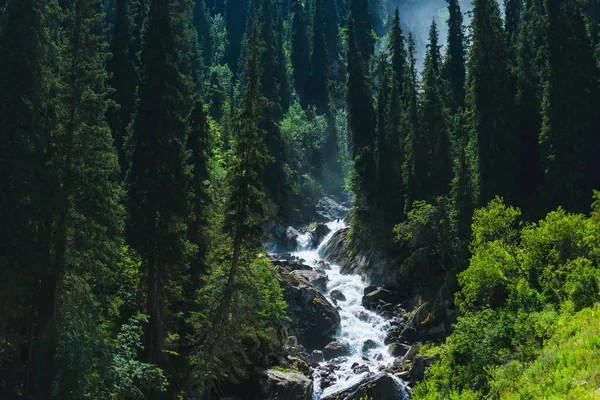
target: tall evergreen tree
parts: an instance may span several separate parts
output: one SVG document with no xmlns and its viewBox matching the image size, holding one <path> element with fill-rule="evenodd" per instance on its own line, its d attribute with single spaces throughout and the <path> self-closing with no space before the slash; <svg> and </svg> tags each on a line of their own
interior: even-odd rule
<svg viewBox="0 0 600 400">
<path fill-rule="evenodd" d="M 600 187 L 600 159 L 597 154 L 600 143 L 597 127 L 599 122 L 598 109 L 596 105 L 599 100 L 598 83 L 598 69 L 594 58 L 592 45 L 581 10 L 580 3 L 574 0 L 546 0 L 546 7 L 548 22 L 548 83 L 544 91 L 543 122 L 541 137 L 545 172 L 543 196 L 548 209 L 561 205 L 566 209 L 573 212 L 586 212 L 589 207 L 589 197 L 592 190 Z"/>
<path fill-rule="evenodd" d="M 527 0 L 520 29 L 517 48 L 516 67 L 517 90 L 515 103 L 518 113 L 517 127 L 520 133 L 521 145 L 521 168 L 522 184 L 520 197 L 525 205 L 536 194 L 543 181 L 543 173 L 541 166 L 539 138 L 542 122 L 541 116 L 543 77 L 547 55 L 545 40 L 543 36 L 543 21 L 536 4 L 538 0 Z"/>
<path fill-rule="evenodd" d="M 166 334 L 169 324 L 169 311 L 167 307 L 172 295 L 170 281 L 186 263 L 186 225 L 189 216 L 188 173 L 186 149 L 186 127 L 184 116 L 188 103 L 188 87 L 179 70 L 180 56 L 177 29 L 173 16 L 175 6 L 168 0 L 152 0 L 149 13 L 142 54 L 142 73 L 138 111 L 134 121 L 132 133 L 132 158 L 128 176 L 128 199 L 129 221 L 127 234 L 128 240 L 142 258 L 142 270 L 146 279 L 145 287 L 146 311 L 150 318 L 144 340 L 147 361 L 158 363 L 166 362 L 165 344 Z"/>
<path fill-rule="evenodd" d="M 225 61 L 233 72 L 237 73 L 238 62 L 240 55 L 247 18 L 246 17 L 251 11 L 253 0 L 228 0 L 226 4 L 226 10 L 225 15 L 226 19 L 227 39 L 227 46 L 225 56 Z"/>
<path fill-rule="evenodd" d="M 505 14 L 505 28 L 507 39 L 507 45 L 510 51 L 512 51 L 518 39 L 519 32 L 519 28 L 521 20 L 523 9 L 523 0 L 507 0 L 504 2 Z"/>
<path fill-rule="evenodd" d="M 428 157 L 427 153 L 428 149 L 423 143 L 418 112 L 418 86 L 416 66 L 416 56 L 415 43 L 411 31 L 408 38 L 408 62 L 405 70 L 403 99 L 404 103 L 404 111 L 402 124 L 405 135 L 405 162 L 403 168 L 403 178 L 405 190 L 405 212 L 410 211 L 414 202 L 425 198 L 424 194 L 426 190 Z"/>
<path fill-rule="evenodd" d="M 371 16 L 369 10 L 369 4 L 368 0 L 349 0 L 349 17 L 354 21 L 356 42 L 365 66 L 369 64 L 370 59 L 374 53 L 374 46 L 375 42 L 372 33 L 372 29 Z"/>
<path fill-rule="evenodd" d="M 471 227 L 472 217 L 475 206 L 473 195 L 474 194 L 472 161 L 473 145 L 473 141 L 469 138 L 470 129 L 467 118 L 463 110 L 460 108 L 452 119 L 453 151 L 454 159 L 453 172 L 454 176 L 452 181 L 451 190 L 451 195 L 456 213 L 457 229 L 459 238 L 463 241 L 468 242 L 471 234 Z"/>
<path fill-rule="evenodd" d="M 49 9 L 56 6 L 55 1 L 25 0 L 11 0 L 6 2 L 0 32 L 0 132 L 0 258 L 0 300 L 3 310 L 0 314 L 0 335 L 3 339 L 0 349 L 0 375 L 4 376 L 6 385 L 20 386 L 28 375 L 34 380 L 33 360 L 29 357 L 40 333 L 36 328 L 39 324 L 46 300 L 37 297 L 40 280 L 49 276 L 48 261 L 51 253 L 50 232 L 53 217 L 50 202 L 51 194 L 56 190 L 47 171 L 47 165 L 51 152 L 50 139 L 57 123 L 52 90 L 56 85 L 51 76 L 51 70 L 57 68 L 57 60 L 51 58 L 46 44 L 55 44 L 45 28 L 49 22 Z M 36 395 L 25 381 L 24 395 Z"/>
<path fill-rule="evenodd" d="M 349 125 L 352 141 L 352 155 L 354 162 L 354 177 L 353 188 L 355 195 L 354 208 L 352 213 L 353 229 L 353 239 L 367 238 L 374 220 L 374 212 L 373 208 L 376 203 L 376 168 L 374 156 L 376 121 L 376 117 L 372 102 L 370 86 L 366 76 L 366 68 L 360 52 L 355 30 L 354 20 L 350 14 L 348 25 L 348 35 L 347 66 L 348 76 L 346 98 L 349 116 Z"/>
<path fill-rule="evenodd" d="M 276 30 L 278 26 L 278 8 L 273 0 L 262 0 L 260 13 L 261 29 L 261 38 L 265 45 L 265 50 L 261 55 L 261 76 L 262 92 L 269 102 L 265 110 L 265 117 L 261 123 L 261 129 L 266 130 L 266 143 L 272 158 L 265 171 L 264 181 L 267 194 L 276 203 L 280 205 L 286 201 L 286 188 L 284 170 L 284 150 L 279 123 L 283 117 L 281 90 L 281 86 L 288 83 L 281 81 L 281 66 L 283 62 L 280 57 L 283 53 L 279 36 Z"/>
<path fill-rule="evenodd" d="M 112 56 L 107 65 L 110 76 L 109 84 L 114 90 L 110 97 L 115 102 L 107 111 L 107 120 L 112 132 L 122 171 L 126 170 L 127 161 L 123 144 L 127 135 L 127 130 L 130 123 L 137 98 L 137 88 L 138 78 L 135 68 L 135 56 L 132 52 L 133 48 L 131 40 L 132 36 L 128 4 L 128 0 L 116 0 L 115 7 L 115 22 L 112 29 L 110 49 Z"/>
<path fill-rule="evenodd" d="M 458 0 L 448 0 L 449 3 L 448 8 L 449 13 L 448 28 L 448 42 L 444 66 L 443 75 L 447 86 L 446 90 L 447 104 L 452 112 L 456 112 L 460 108 L 464 108 L 465 104 L 465 84 L 466 78 L 465 55 L 465 38 L 463 26 L 463 17 Z"/>
<path fill-rule="evenodd" d="M 340 20 L 335 0 L 322 0 L 322 4 L 324 17 L 324 36 L 327 47 L 327 52 L 330 64 L 337 62 L 339 59 L 339 24 Z"/>
<path fill-rule="evenodd" d="M 430 31 L 428 44 L 424 62 L 423 81 L 423 90 L 420 100 L 420 131 L 423 141 L 420 146 L 425 146 L 428 153 L 428 164 L 427 179 L 425 187 L 424 199 L 429 200 L 438 196 L 447 194 L 449 190 L 449 185 L 452 178 L 452 166 L 450 146 L 446 123 L 447 118 L 443 96 L 443 83 L 441 77 L 441 56 L 436 23 L 433 19 Z"/>
<path fill-rule="evenodd" d="M 291 99 L 290 94 L 290 88 L 287 70 L 287 59 L 284 50 L 284 28 L 280 10 L 276 3 L 275 12 L 275 22 L 274 29 L 276 52 L 277 57 L 276 60 L 276 69 L 277 75 L 276 77 L 279 83 L 279 89 L 280 103 L 283 114 L 289 109 Z"/>
<path fill-rule="evenodd" d="M 508 57 L 505 38 L 498 3 L 494 0 L 476 0 L 474 4 L 473 17 L 473 42 L 469 62 L 470 84 L 468 96 L 469 107 L 473 120 L 473 128 L 478 148 L 479 204 L 485 204 L 498 195 L 509 201 L 516 201 L 519 175 L 519 140 L 518 133 L 509 129 L 508 117 L 512 115 L 509 86 Z"/>
<path fill-rule="evenodd" d="M 393 82 L 397 85 L 397 92 L 401 94 L 403 91 L 403 81 L 406 63 L 405 39 L 401 28 L 399 10 L 397 6 L 392 20 L 390 34 L 390 40 L 388 46 L 388 52 L 390 53 L 393 78 Z"/>
<path fill-rule="evenodd" d="M 300 103 L 304 109 L 308 104 L 308 95 L 310 71 L 310 46 L 307 29 L 308 24 L 304 6 L 300 0 L 294 0 L 292 8 L 291 43 L 291 60 L 293 68 L 293 75 L 294 85 L 299 98 Z"/>
<path fill-rule="evenodd" d="M 197 32 L 198 40 L 205 65 L 209 66 L 213 64 L 213 39 L 210 30 L 210 16 L 205 4 L 205 0 L 195 0 L 195 3 L 193 11 L 193 24 Z"/>
<path fill-rule="evenodd" d="M 391 164 L 390 155 L 386 147 L 389 145 L 387 138 L 389 131 L 388 113 L 389 109 L 390 92 L 389 65 L 386 54 L 376 55 L 375 62 L 377 85 L 377 101 L 376 114 L 377 118 L 375 147 L 376 173 L 377 175 L 378 205 L 380 219 L 385 226 L 386 216 L 384 212 L 388 199 L 387 189 L 391 183 L 389 179 L 393 177 L 393 172 L 390 168 Z M 390 231 L 386 228 L 392 228 L 387 226 L 383 229 L 384 237 L 389 237 Z"/>
<path fill-rule="evenodd" d="M 315 10 L 313 24 L 312 53 L 311 56 L 310 97 L 311 103 L 315 105 L 317 114 L 322 115 L 328 111 L 329 107 L 329 67 L 327 49 L 324 32 L 325 24 L 323 5 L 323 0 L 315 0 Z"/>
<path fill-rule="evenodd" d="M 81 398 L 97 385 L 102 361 L 102 344 L 106 339 L 102 318 L 108 313 L 109 304 L 105 294 L 120 259 L 123 214 L 118 159 L 105 117 L 107 106 L 106 68 L 107 47 L 103 35 L 104 17 L 101 0 L 75 0 L 68 15 L 66 41 L 63 58 L 65 68 L 62 127 L 52 136 L 54 153 L 49 167 L 57 182 L 56 191 L 50 201 L 55 219 L 52 225 L 52 256 L 48 262 L 49 274 L 40 282 L 40 301 L 44 306 L 40 313 L 40 346 L 34 349 L 35 392 L 38 398 L 46 398 L 51 391 L 55 398 Z M 71 352 L 73 348 L 79 349 L 75 358 Z"/>
</svg>

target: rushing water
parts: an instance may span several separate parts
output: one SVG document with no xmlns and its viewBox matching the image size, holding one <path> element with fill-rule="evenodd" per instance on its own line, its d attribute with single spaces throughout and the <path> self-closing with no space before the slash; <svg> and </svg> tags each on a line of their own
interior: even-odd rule
<svg viewBox="0 0 600 400">
<path fill-rule="evenodd" d="M 314 377 L 314 388 L 313 399 L 317 399 L 343 390 L 361 381 L 369 373 L 376 373 L 392 365 L 394 358 L 383 343 L 390 324 L 386 319 L 375 313 L 365 309 L 361 304 L 364 290 L 367 285 L 358 275 L 347 275 L 340 273 L 340 266 L 332 265 L 325 271 L 329 277 L 325 295 L 336 289 L 342 292 L 346 299 L 337 303 L 341 319 L 341 325 L 334 337 L 350 344 L 350 354 L 346 357 L 342 358 L 338 369 L 334 371 L 336 379 L 334 384 L 322 390 L 320 386 L 320 375 L 317 370 Z M 306 263 L 314 267 L 322 258 L 324 248 L 335 232 L 345 227 L 342 222 L 332 222 L 327 225 L 332 231 L 323 241 L 318 249 L 308 249 L 310 242 L 309 234 L 302 235 L 299 241 L 299 250 L 293 254 L 303 259 Z M 399 379 L 397 383 L 398 388 L 397 399 L 407 399 L 408 389 Z M 365 372 L 358 374 L 354 372 L 352 366 L 357 364 L 367 366 L 370 372 Z M 363 346 L 366 340 L 373 340 L 373 347 L 363 352 Z M 321 362 L 319 366 L 324 367 L 328 362 Z"/>
</svg>

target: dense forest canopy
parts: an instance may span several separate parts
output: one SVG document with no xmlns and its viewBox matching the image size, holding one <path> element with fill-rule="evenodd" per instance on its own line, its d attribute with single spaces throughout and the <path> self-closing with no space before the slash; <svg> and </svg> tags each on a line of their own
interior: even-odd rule
<svg viewBox="0 0 600 400">
<path fill-rule="evenodd" d="M 382 253 L 394 265 L 393 279 L 429 293 L 460 315 L 447 342 L 428 347 L 442 356 L 414 391 L 414 398 L 539 398 L 529 381 L 544 395 L 585 397 L 589 386 L 598 385 L 598 336 L 585 335 L 599 324 L 600 194 L 590 215 L 595 190 L 600 190 L 600 4 L 594 0 L 287 0 L 0 0 L 0 335 L 0 397 L 42 399 L 210 398 L 223 387 L 245 381 L 254 367 L 275 364 L 276 339 L 289 318 L 277 273 L 264 255 L 265 223 L 306 226 L 314 222 L 314 206 L 324 195 L 353 198 L 347 237 L 354 255 L 370 248 Z M 546 362 L 555 375 L 544 384 L 540 379 Z M 561 373 L 586 382 L 576 388 Z"/>
</svg>

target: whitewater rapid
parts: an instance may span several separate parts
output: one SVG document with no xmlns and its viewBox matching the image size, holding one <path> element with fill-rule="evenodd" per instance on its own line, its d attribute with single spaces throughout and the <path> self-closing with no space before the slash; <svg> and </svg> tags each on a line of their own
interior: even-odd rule
<svg viewBox="0 0 600 400">
<path fill-rule="evenodd" d="M 328 283 L 324 293 L 329 301 L 338 308 L 341 319 L 341 324 L 334 338 L 349 343 L 350 347 L 350 354 L 337 360 L 339 369 L 332 371 L 336 378 L 335 383 L 321 390 L 321 377 L 318 368 L 313 376 L 314 382 L 313 400 L 317 400 L 323 397 L 339 392 L 352 386 L 363 380 L 367 374 L 380 372 L 391 366 L 395 360 L 384 343 L 386 333 L 390 326 L 389 321 L 377 314 L 364 308 L 361 302 L 366 284 L 359 275 L 342 274 L 338 265 L 331 265 L 325 272 L 328 276 Z M 331 231 L 317 249 L 309 249 L 310 241 L 310 234 L 303 234 L 299 239 L 299 250 L 292 254 L 304 260 L 307 264 L 317 269 L 327 243 L 337 231 L 346 227 L 344 223 L 335 221 L 327 224 Z M 408 390 L 402 382 L 397 379 L 398 391 L 397 399 L 408 399 Z M 345 300 L 334 302 L 329 295 L 334 290 L 339 290 L 345 296 Z M 366 365 L 371 372 L 355 373 L 352 367 L 357 365 L 361 366 Z M 368 339 L 372 342 L 367 350 L 363 351 L 364 344 Z M 329 362 L 325 361 L 320 363 L 320 367 L 324 367 Z"/>
</svg>

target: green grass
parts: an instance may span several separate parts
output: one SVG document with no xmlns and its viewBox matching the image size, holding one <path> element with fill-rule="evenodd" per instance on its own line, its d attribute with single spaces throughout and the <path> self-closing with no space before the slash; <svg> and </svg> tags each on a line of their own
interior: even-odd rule
<svg viewBox="0 0 600 400">
<path fill-rule="evenodd" d="M 287 368 L 280 366 L 276 366 L 271 369 L 273 370 L 281 372 L 290 373 L 294 373 L 303 375 L 304 374 L 300 371 L 295 369 Z"/>
<path fill-rule="evenodd" d="M 495 378 L 492 382 L 492 386 L 502 399 L 512 400 L 541 399 L 571 399 L 575 400 L 594 399 L 600 399 L 600 304 L 596 304 L 593 308 L 587 308 L 573 315 L 562 316 L 557 322 L 557 330 L 552 339 L 548 341 L 539 357 L 532 363 L 528 365 L 513 361 L 497 369 L 494 374 Z"/>
</svg>

